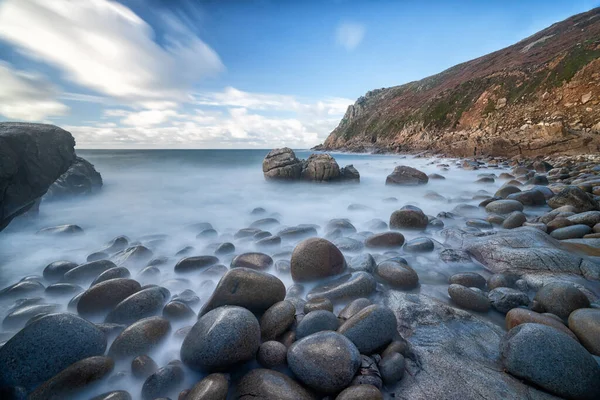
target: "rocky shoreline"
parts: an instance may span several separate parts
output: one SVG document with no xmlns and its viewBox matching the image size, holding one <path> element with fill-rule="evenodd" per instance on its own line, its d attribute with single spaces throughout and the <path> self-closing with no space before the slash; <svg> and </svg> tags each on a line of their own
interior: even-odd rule
<svg viewBox="0 0 600 400">
<path fill-rule="evenodd" d="M 197 241 L 173 254 L 165 253 L 161 244 L 172 239 L 168 235 L 120 236 L 90 248 L 86 260 L 58 259 L 0 290 L 0 303 L 8 309 L 2 320 L 0 356 L 0 394 L 6 399 L 91 398 L 95 400 L 216 399 L 476 399 L 597 399 L 600 391 L 600 159 L 598 155 L 536 159 L 496 158 L 430 160 L 439 172 L 426 174 L 410 165 L 398 165 L 390 175 L 378 179 L 401 193 L 418 188 L 430 188 L 424 198 L 439 205 L 436 215 L 428 215 L 415 204 L 398 204 L 393 212 L 363 224 L 353 217 L 366 208 L 358 199 L 346 209 L 349 218 L 335 218 L 320 226 L 311 221 L 286 227 L 281 216 L 259 207 L 249 213 L 255 221 L 230 234 L 205 221 L 180 228 Z M 345 184 L 343 169 L 327 154 L 300 161 L 290 149 L 275 149 L 266 156 L 262 169 L 266 180 L 299 180 Z M 478 189 L 468 195 L 439 190 L 441 182 L 458 170 L 473 171 Z M 86 233 L 75 224 L 43 228 L 38 235 L 68 242 Z M 385 197 L 381 204 L 401 203 L 397 197 Z"/>
</svg>

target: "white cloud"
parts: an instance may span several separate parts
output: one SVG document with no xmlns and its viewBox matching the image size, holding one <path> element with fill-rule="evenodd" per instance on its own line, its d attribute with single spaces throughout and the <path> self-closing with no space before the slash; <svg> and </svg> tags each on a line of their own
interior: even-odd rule
<svg viewBox="0 0 600 400">
<path fill-rule="evenodd" d="M 57 67 L 65 73 L 67 79 L 105 95 L 127 100 L 148 101 L 180 100 L 184 98 L 193 84 L 202 78 L 224 69 L 218 55 L 206 44 L 173 17 L 170 18 L 170 27 L 176 27 L 170 35 L 165 35 L 165 45 L 160 47 L 154 40 L 154 33 L 151 27 L 128 8 L 114 1 L 100 0 L 71 1 L 66 0 L 5 0 L 0 3 L 0 38 L 14 45 L 27 55 Z"/>
<path fill-rule="evenodd" d="M 122 121 L 123 124 L 133 126 L 140 126 L 142 127 L 158 125 L 163 123 L 167 121 L 172 117 L 177 116 L 177 112 L 174 110 L 143 110 L 145 111 L 135 112 L 129 113 Z"/>
<path fill-rule="evenodd" d="M 65 115 L 70 108 L 56 100 L 57 90 L 53 86 L 40 76 L 22 71 L 15 70 L 8 64 L 0 62 L 0 115 L 10 119 L 29 121 L 41 121 L 49 117 Z"/>
<path fill-rule="evenodd" d="M 336 29 L 336 39 L 337 43 L 344 47 L 348 51 L 354 50 L 362 41 L 364 37 L 366 30 L 365 26 L 361 24 L 350 22 L 343 22 L 338 25 Z"/>
</svg>

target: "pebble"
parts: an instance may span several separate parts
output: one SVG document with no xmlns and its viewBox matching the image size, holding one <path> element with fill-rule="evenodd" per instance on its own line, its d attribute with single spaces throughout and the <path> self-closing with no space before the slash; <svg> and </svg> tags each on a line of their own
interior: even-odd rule
<svg viewBox="0 0 600 400">
<path fill-rule="evenodd" d="M 393 288 L 404 289 L 411 289 L 417 287 L 419 282 L 419 278 L 418 275 L 414 269 L 407 265 L 399 262 L 388 260 L 377 265 L 375 273 L 378 277 Z"/>
<path fill-rule="evenodd" d="M 427 226 L 429 222 L 428 218 L 421 210 L 407 209 L 402 209 L 393 212 L 390 217 L 390 221 L 389 223 L 390 229 L 396 229 L 400 230 L 404 229 L 415 230 L 424 230 Z"/>
<path fill-rule="evenodd" d="M 315 280 L 332 276 L 342 273 L 346 267 L 346 263 L 344 257 L 339 249 L 332 243 L 325 239 L 319 238 L 311 238 L 303 241 L 296 246 L 291 257 L 291 274 L 294 281 L 301 282 Z"/>
<path fill-rule="evenodd" d="M 272 368 L 278 366 L 284 365 L 286 363 L 287 351 L 287 347 L 283 344 L 279 342 L 275 341 L 266 341 L 260 345 L 257 356 L 257 360 L 263 367 L 268 368 Z"/>
<path fill-rule="evenodd" d="M 336 316 L 331 311 L 323 310 L 317 310 L 308 313 L 304 317 L 298 324 L 296 331 L 296 338 L 301 339 L 317 332 L 330 330 L 334 331 L 338 329 L 339 325 L 339 322 Z"/>
<path fill-rule="evenodd" d="M 484 277 L 479 274 L 475 272 L 463 272 L 455 274 L 450 277 L 448 282 L 451 284 L 457 284 L 468 287 L 475 287 L 484 290 L 486 286 L 486 281 Z"/>
<path fill-rule="evenodd" d="M 193 386 L 191 390 L 187 394 L 183 400 L 226 400 L 229 388 L 229 382 L 226 376 L 220 373 L 214 373 L 205 377 Z"/>
<path fill-rule="evenodd" d="M 131 363 L 131 368 L 133 376 L 139 379 L 145 379 L 159 369 L 158 365 L 155 362 L 152 358 L 147 355 L 141 355 L 134 358 Z"/>
<path fill-rule="evenodd" d="M 369 299 L 365 298 L 359 298 L 354 300 L 349 303 L 339 312 L 338 317 L 340 319 L 343 321 L 347 320 L 363 309 L 373 304 Z"/>
<path fill-rule="evenodd" d="M 277 371 L 266 369 L 255 369 L 245 374 L 238 383 L 236 390 L 235 399 L 242 399 L 251 398 L 265 400 L 315 400 L 314 396 L 300 384 L 288 376 Z"/>
<path fill-rule="evenodd" d="M 169 296 L 165 296 L 164 288 L 158 287 L 151 287 L 141 290 L 124 299 L 115 306 L 108 314 L 105 319 L 106 322 L 125 324 L 130 324 L 141 319 L 153 316 L 160 314 L 161 309 Z"/>
<path fill-rule="evenodd" d="M 273 259 L 266 254 L 262 253 L 245 253 L 237 256 L 232 260 L 230 268 L 248 268 L 261 271 L 270 268 L 273 264 Z"/>
<path fill-rule="evenodd" d="M 404 374 L 405 366 L 405 361 L 404 356 L 398 353 L 391 353 L 382 358 L 378 365 L 381 375 L 383 381 L 386 385 L 390 386 L 395 384 L 401 380 Z"/>
<path fill-rule="evenodd" d="M 375 291 L 377 283 L 371 274 L 364 272 L 356 272 L 344 275 L 326 283 L 315 287 L 308 293 L 307 298 L 309 301 L 317 298 L 326 298 L 334 303 L 338 301 L 357 298 L 358 297 L 368 297 Z"/>
<path fill-rule="evenodd" d="M 77 310 L 80 315 L 87 316 L 108 312 L 126 298 L 137 292 L 141 289 L 141 285 L 135 280 L 123 278 L 118 278 L 105 281 L 97 284 L 91 287 L 83 293 L 77 305 Z"/>
<path fill-rule="evenodd" d="M 379 305 L 370 305 L 359 311 L 346 321 L 339 327 L 338 332 L 351 340 L 362 354 L 370 354 L 390 343 L 397 330 L 397 323 L 396 318 L 393 312 L 390 308 Z"/>
<path fill-rule="evenodd" d="M 164 341 L 171 331 L 171 325 L 168 320 L 160 317 L 150 317 L 138 321 L 132 324 L 119 334 L 110 347 L 108 354 L 115 358 L 122 358 L 135 357 L 139 355 L 148 354 Z"/>
<path fill-rule="evenodd" d="M 426 252 L 430 252 L 434 250 L 434 243 L 431 239 L 423 237 L 424 238 L 416 238 L 409 241 L 405 243 L 404 248 L 405 252 L 417 252 L 421 253 Z"/>
<path fill-rule="evenodd" d="M 180 362 L 176 361 L 177 362 L 171 362 L 167 365 L 159 369 L 146 379 L 142 387 L 142 400 L 153 400 L 175 394 L 177 390 L 182 384 L 184 382 L 185 374 Z"/>
<path fill-rule="evenodd" d="M 176 273 L 188 273 L 198 271 L 214 265 L 218 263 L 220 259 L 216 258 L 218 257 L 205 255 L 206 256 L 201 256 L 187 257 L 182 259 L 175 265 L 174 269 Z"/>
<path fill-rule="evenodd" d="M 568 325 L 570 329 L 578 338 L 583 346 L 592 354 L 600 357 L 600 309 L 587 308 L 584 308 L 573 311 L 568 318 Z"/>
<path fill-rule="evenodd" d="M 365 246 L 371 248 L 391 248 L 402 247 L 405 241 L 404 235 L 399 232 L 384 232 L 382 233 L 376 234 L 368 237 L 365 241 Z"/>
<path fill-rule="evenodd" d="M 43 275 L 46 280 L 50 282 L 56 282 L 60 281 L 64 278 L 64 274 L 69 271 L 78 266 L 76 263 L 69 261 L 61 260 L 50 263 L 46 266 L 43 271 Z"/>
<path fill-rule="evenodd" d="M 489 311 L 490 303 L 487 297 L 483 294 L 463 285 L 455 284 L 451 284 L 448 288 L 448 292 L 452 300 L 461 307 L 471 310 L 481 312 Z"/>
<path fill-rule="evenodd" d="M 266 310 L 260 319 L 261 340 L 272 340 L 282 335 L 294 323 L 296 310 L 294 306 L 290 301 L 285 300 L 276 303 Z"/>
<path fill-rule="evenodd" d="M 496 200 L 486 205 L 485 208 L 488 213 L 503 214 L 509 214 L 515 211 L 523 211 L 523 204 L 516 200 Z"/>
<path fill-rule="evenodd" d="M 511 213 L 503 220 L 502 227 L 505 229 L 513 229 L 522 226 L 527 220 L 527 219 L 524 213 L 520 211 L 515 211 Z"/>
<path fill-rule="evenodd" d="M 586 235 L 592 232 L 592 228 L 587 225 L 579 224 L 577 225 L 572 225 L 556 229 L 551 232 L 550 235 L 552 237 L 559 240 L 572 239 L 581 238 Z"/>
<path fill-rule="evenodd" d="M 528 306 L 530 302 L 529 298 L 527 294 L 518 290 L 504 287 L 500 287 L 492 290 L 488 293 L 488 298 L 493 308 L 502 313 L 506 313 L 515 308 L 522 306 Z"/>
<path fill-rule="evenodd" d="M 78 266 L 70 270 L 64 274 L 64 280 L 71 282 L 90 282 L 97 278 L 100 274 L 111 268 L 117 267 L 117 265 L 111 261 L 107 260 L 99 260 L 97 261 L 89 262 Z"/>
<path fill-rule="evenodd" d="M 534 307 L 531 308 L 537 312 L 548 312 L 556 315 L 565 321 L 573 311 L 582 308 L 589 308 L 590 304 L 589 300 L 584 293 L 579 290 L 571 284 L 564 282 L 553 282 L 545 285 L 537 292 L 534 298 Z"/>
<path fill-rule="evenodd" d="M 333 304 L 329 299 L 325 298 L 315 298 L 305 303 L 303 310 L 305 315 L 313 311 L 321 310 L 325 310 L 333 313 Z"/>
</svg>

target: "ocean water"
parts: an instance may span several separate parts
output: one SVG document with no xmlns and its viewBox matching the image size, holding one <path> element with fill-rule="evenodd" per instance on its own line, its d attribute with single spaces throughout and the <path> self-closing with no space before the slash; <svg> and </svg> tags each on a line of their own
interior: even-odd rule
<svg viewBox="0 0 600 400">
<path fill-rule="evenodd" d="M 452 210 L 459 202 L 476 205 L 482 200 L 473 198 L 483 190 L 492 194 L 502 183 L 483 184 L 475 183 L 480 173 L 501 173 L 499 169 L 470 171 L 459 168 L 456 160 L 393 155 L 332 154 L 341 166 L 353 164 L 361 174 L 360 184 L 277 183 L 264 181 L 261 163 L 268 150 L 143 150 L 129 151 L 97 150 L 91 151 L 79 150 L 77 154 L 93 163 L 104 179 L 104 188 L 93 196 L 58 202 L 42 202 L 38 218 L 18 219 L 0 234 L 0 289 L 29 275 L 40 275 L 48 263 L 62 259 L 83 263 L 88 255 L 103 248 L 106 242 L 119 235 L 125 235 L 132 241 L 140 241 L 150 247 L 156 256 L 170 256 L 170 263 L 161 267 L 161 275 L 152 279 L 139 279 L 142 284 L 164 284 L 174 295 L 186 289 L 193 289 L 204 302 L 210 295 L 217 281 L 209 282 L 194 276 L 177 276 L 172 267 L 181 257 L 174 254 L 188 245 L 195 249 L 188 255 L 213 254 L 207 247 L 212 242 L 232 241 L 236 247 L 236 254 L 256 250 L 252 242 L 233 240 L 233 234 L 258 219 L 273 216 L 281 222 L 281 226 L 268 230 L 274 234 L 284 226 L 315 224 L 321 227 L 318 234 L 323 237 L 325 224 L 332 218 L 348 218 L 359 231 L 366 231 L 369 221 L 375 218 L 388 222 L 391 213 L 405 205 L 416 205 L 430 215 Z M 447 278 L 454 273 L 469 270 L 476 270 L 485 274 L 481 266 L 473 264 L 451 267 L 441 262 L 437 251 L 429 254 L 407 255 L 409 262 L 419 273 L 421 285 L 416 291 L 425 292 L 447 302 Z M 428 173 L 438 173 L 446 176 L 446 180 L 432 180 L 426 185 L 415 187 L 385 186 L 385 178 L 398 165 L 409 165 Z M 85 235 L 69 237 L 42 236 L 34 234 L 41 228 L 62 224 L 76 224 L 84 229 Z M 160 366 L 179 356 L 180 340 L 173 338 L 153 356 Z M 190 224 L 209 221 L 219 233 L 218 239 L 196 239 L 197 232 L 188 230 Z M 407 240 L 420 236 L 427 236 L 442 242 L 438 231 L 404 232 Z M 136 399 L 139 394 L 140 382 L 125 379 L 125 386 Z M 47 298 L 48 302 L 57 303 L 65 311 L 71 296 Z M 293 249 L 295 242 L 288 242 L 266 253 L 271 255 Z M 0 302 L 0 318 L 4 318 L 13 302 Z M 503 317 L 492 312 L 484 317 L 502 325 Z M 424 197 L 430 191 L 435 191 L 446 199 L 432 200 Z M 289 275 L 268 271 L 279 276 L 289 288 L 292 283 Z M 94 389 L 94 393 L 123 386 L 105 384 Z M 250 215 L 255 206 L 266 209 L 265 215 Z M 359 211 L 348 210 L 351 203 L 366 206 Z M 166 235 L 164 240 L 152 241 L 147 235 Z M 447 225 L 464 224 L 464 220 L 444 220 Z M 296 151 L 299 158 L 308 158 L 308 151 Z M 441 163 L 450 164 L 450 170 L 444 171 L 437 166 Z M 223 257 L 220 262 L 228 266 L 232 257 Z M 118 365 L 115 371 L 128 369 L 128 365 Z M 141 267 L 131 271 L 134 280 Z M 187 324 L 173 324 L 173 331 Z M 383 201 L 394 196 L 397 202 Z M 349 259 L 358 253 L 345 253 Z M 4 341 L 12 332 L 4 332 Z"/>
</svg>

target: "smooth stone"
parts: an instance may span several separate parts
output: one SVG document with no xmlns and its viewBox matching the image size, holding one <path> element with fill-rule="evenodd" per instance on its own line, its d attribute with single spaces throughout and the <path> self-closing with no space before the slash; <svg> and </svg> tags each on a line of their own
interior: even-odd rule
<svg viewBox="0 0 600 400">
<path fill-rule="evenodd" d="M 583 224 L 588 226 L 593 227 L 598 224 L 600 224 L 600 211 L 587 211 L 589 212 L 584 212 L 567 217 L 568 220 L 575 224 Z"/>
<path fill-rule="evenodd" d="M 573 311 L 582 308 L 589 308 L 590 302 L 585 294 L 569 283 L 563 282 L 551 282 L 539 289 L 534 298 L 536 305 L 534 311 L 541 312 L 548 312 L 557 315 L 565 321 Z"/>
<path fill-rule="evenodd" d="M 49 379 L 75 362 L 86 358 L 103 354 L 107 346 L 105 334 L 91 323 L 73 314 L 59 313 L 45 316 L 31 323 L 17 333 L 0 348 L 0 387 L 11 387 L 22 386 L 29 391 L 41 383 Z"/>
<path fill-rule="evenodd" d="M 468 287 L 475 287 L 484 290 L 486 286 L 486 281 L 484 277 L 479 274 L 475 272 L 463 272 L 452 275 L 449 279 L 449 284 L 457 284 Z"/>
<path fill-rule="evenodd" d="M 555 316 L 550 316 L 553 314 L 542 314 L 522 308 L 514 308 L 507 313 L 505 319 L 506 325 L 506 329 L 510 330 L 516 326 L 527 323 L 533 323 L 546 325 L 554 328 L 568 335 L 574 339 L 578 340 L 577 336 L 565 326 L 561 319 Z"/>
<path fill-rule="evenodd" d="M 90 254 L 86 257 L 86 261 L 88 262 L 100 260 L 109 258 L 109 254 L 108 254 L 104 252 L 95 252 Z"/>
<path fill-rule="evenodd" d="M 159 369 L 158 365 L 156 363 L 152 358 L 147 355 L 141 355 L 134 358 L 131 363 L 131 368 L 133 376 L 139 379 L 145 379 Z"/>
<path fill-rule="evenodd" d="M 521 203 L 525 206 L 541 206 L 546 204 L 546 197 L 542 191 L 535 189 L 531 190 L 528 190 L 511 194 L 506 197 L 507 199 L 519 201 Z"/>
<path fill-rule="evenodd" d="M 511 213 L 503 220 L 502 227 L 505 229 L 513 229 L 522 226 L 526 221 L 527 223 L 527 219 L 524 213 L 520 211 L 515 211 Z"/>
<path fill-rule="evenodd" d="M 398 353 L 392 353 L 382 358 L 378 365 L 381 375 L 383 382 L 387 385 L 393 385 L 400 381 L 404 375 L 405 365 L 405 361 L 404 356 Z"/>
<path fill-rule="evenodd" d="M 593 355 L 600 356 L 600 309 L 586 308 L 573 311 L 568 318 L 568 325 L 570 329 L 578 338 L 583 346 Z"/>
<path fill-rule="evenodd" d="M 119 266 L 117 267 L 111 268 L 101 273 L 89 286 L 93 286 L 101 282 L 106 281 L 111 279 L 124 278 L 129 278 L 131 275 L 128 269 L 124 267 Z"/>
<path fill-rule="evenodd" d="M 86 316 L 108 312 L 126 298 L 137 292 L 141 289 L 141 285 L 135 280 L 123 278 L 119 278 L 102 282 L 93 286 L 84 292 L 77 305 L 77 310 L 80 315 Z"/>
<path fill-rule="evenodd" d="M 387 176 L 385 184 L 388 185 L 403 185 L 407 186 L 420 185 L 427 184 L 429 180 L 428 176 L 424 173 L 414 168 L 407 166 L 396 166 L 392 173 Z"/>
<path fill-rule="evenodd" d="M 385 357 L 394 353 L 398 353 L 404 356 L 408 355 L 409 346 L 407 341 L 403 339 L 399 340 L 397 340 L 393 341 L 387 346 L 383 352 L 381 352 L 381 358 L 385 358 Z"/>
<path fill-rule="evenodd" d="M 0 290 L 0 299 L 5 298 L 14 298 L 31 296 L 45 290 L 44 286 L 39 282 L 35 280 L 24 280 L 26 281 L 21 281 Z"/>
<path fill-rule="evenodd" d="M 176 273 L 187 273 L 199 271 L 216 264 L 220 261 L 217 257 L 205 255 L 206 256 L 199 256 L 187 257 L 182 259 L 175 265 L 174 269 Z"/>
<path fill-rule="evenodd" d="M 380 219 L 372 219 L 366 223 L 366 226 L 369 231 L 376 231 L 374 232 L 386 230 L 388 229 L 388 224 L 384 221 Z"/>
<path fill-rule="evenodd" d="M 43 271 L 44 278 L 50 282 L 57 282 L 63 279 L 65 273 L 75 268 L 78 264 L 70 261 L 60 260 L 51 263 L 46 266 Z"/>
<path fill-rule="evenodd" d="M 384 400 L 383 396 L 380 390 L 376 387 L 372 385 L 364 384 L 363 385 L 351 386 L 343 390 L 334 400 Z"/>
<path fill-rule="evenodd" d="M 253 312 L 262 313 L 274 304 L 285 299 L 285 286 L 281 280 L 271 274 L 246 268 L 236 268 L 229 271 L 222 277 L 213 293 L 201 310 L 200 316 L 218 307 L 226 305 L 238 306 L 246 308 Z"/>
<path fill-rule="evenodd" d="M 509 185 L 507 185 L 502 187 L 495 192 L 494 197 L 498 197 L 504 199 L 505 199 L 510 195 L 512 194 L 521 192 L 521 191 L 518 187 Z"/>
<path fill-rule="evenodd" d="M 291 265 L 290 261 L 286 260 L 277 260 L 274 264 L 274 266 L 275 270 L 279 273 L 284 273 L 289 274 L 291 270 Z"/>
<path fill-rule="evenodd" d="M 64 398 L 69 398 L 92 383 L 103 378 L 113 370 L 114 366 L 114 362 L 111 358 L 103 356 L 94 356 L 80 360 L 69 366 L 39 386 L 28 396 L 28 400 L 40 400 Z"/>
<path fill-rule="evenodd" d="M 192 306 L 196 305 L 200 303 L 200 298 L 197 296 L 195 292 L 189 289 L 187 289 L 174 296 L 173 297 L 172 299 L 186 304 L 190 306 Z"/>
<path fill-rule="evenodd" d="M 94 397 L 89 400 L 132 400 L 132 398 L 130 394 L 126 391 L 122 390 L 116 390 L 118 391 L 113 391 L 104 393 Z"/>
<path fill-rule="evenodd" d="M 117 267 L 117 265 L 111 261 L 107 260 L 99 260 L 97 261 L 89 262 L 78 266 L 70 270 L 64 274 L 64 280 L 71 282 L 88 282 L 92 281 L 97 278 L 100 274 L 111 268 Z"/>
<path fill-rule="evenodd" d="M 335 393 L 347 387 L 352 380 L 361 363 L 360 353 L 354 344 L 344 336 L 338 333 L 329 331 L 315 333 L 298 341 L 289 348 L 287 357 L 288 365 L 296 377 L 305 384 L 313 389 L 327 393 Z"/>
<path fill-rule="evenodd" d="M 2 323 L 2 328 L 5 330 L 11 330 L 20 329 L 32 318 L 36 316 L 49 314 L 55 312 L 60 308 L 60 304 L 25 304 L 9 312 L 9 313 L 4 319 Z"/>
<path fill-rule="evenodd" d="M 236 249 L 234 244 L 229 242 L 226 242 L 219 244 L 217 248 L 215 249 L 214 254 L 219 256 L 221 255 L 225 255 L 234 253 Z"/>
<path fill-rule="evenodd" d="M 338 229 L 340 230 L 342 234 L 349 234 L 356 233 L 357 231 L 354 225 L 347 219 L 331 219 L 326 225 L 324 231 L 328 233 Z"/>
<path fill-rule="evenodd" d="M 293 324 L 296 310 L 294 306 L 291 302 L 285 300 L 276 303 L 264 312 L 260 320 L 261 336 L 262 340 L 273 340 L 281 335 Z"/>
<path fill-rule="evenodd" d="M 405 240 L 404 235 L 398 232 L 385 232 L 377 234 L 368 237 L 365 241 L 366 247 L 373 248 L 391 248 L 400 247 L 404 244 Z"/>
<path fill-rule="evenodd" d="M 153 255 L 152 251 L 146 247 L 142 245 L 136 245 L 127 248 L 113 255 L 111 259 L 118 265 L 126 267 L 139 267 L 147 264 L 148 261 L 152 259 Z M 157 239 L 160 240 L 165 240 L 163 239 Z"/>
<path fill-rule="evenodd" d="M 359 298 L 354 300 L 349 303 L 339 312 L 338 317 L 340 320 L 345 321 L 349 319 L 363 309 L 373 304 L 369 299 L 365 298 Z"/>
<path fill-rule="evenodd" d="M 356 346 L 361 354 L 371 354 L 377 350 L 382 348 L 390 342 L 397 331 L 397 323 L 396 318 L 392 310 L 387 307 L 379 305 L 370 305 L 359 311 L 341 325 L 337 331 L 352 341 Z"/>
<path fill-rule="evenodd" d="M 257 240 L 254 245 L 258 248 L 265 249 L 273 248 L 278 246 L 282 243 L 281 237 L 277 236 L 268 236 Z"/>
<path fill-rule="evenodd" d="M 494 274 L 489 277 L 487 283 L 490 290 L 500 287 L 516 288 L 516 283 L 519 278 L 517 275 L 510 274 L 498 273 L 499 274 Z M 472 285 L 464 285 L 469 287 Z M 481 286 L 480 289 L 484 289 Z"/>
<path fill-rule="evenodd" d="M 284 365 L 286 363 L 287 351 L 287 347 L 283 344 L 279 342 L 275 341 L 266 341 L 260 345 L 257 355 L 257 360 L 259 364 L 266 368 L 272 368 L 278 366 Z"/>
<path fill-rule="evenodd" d="M 147 378 L 142 387 L 142 400 L 153 400 L 161 398 L 167 398 L 168 395 L 174 394 L 184 381 L 185 375 L 184 371 L 179 362 L 172 362 L 167 365 L 159 369 Z"/>
<path fill-rule="evenodd" d="M 509 373 L 525 380 L 553 394 L 570 399 L 596 399 L 600 391 L 600 366 L 588 352 L 578 343 L 566 335 L 555 329 L 545 325 L 528 323 L 519 325 L 508 332 L 500 343 L 500 353 L 503 366 Z"/>
<path fill-rule="evenodd" d="M 291 257 L 291 272 L 293 280 L 297 282 L 301 282 L 315 280 L 332 276 L 342 273 L 346 267 L 346 263 L 344 257 L 339 249 L 332 243 L 327 240 L 320 238 L 310 238 L 301 242 L 295 247 Z"/>
<path fill-rule="evenodd" d="M 290 227 L 284 228 L 277 232 L 277 236 L 281 237 L 284 240 L 298 240 L 317 235 L 317 230 L 312 226 L 296 226 L 294 227 Z"/>
<path fill-rule="evenodd" d="M 421 210 L 405 209 L 395 211 L 391 214 L 389 223 L 390 229 L 407 230 L 424 230 L 427 226 L 429 222 L 428 218 Z"/>
<path fill-rule="evenodd" d="M 452 300 L 461 307 L 471 310 L 481 312 L 485 312 L 489 310 L 490 304 L 489 299 L 483 294 L 462 285 L 456 284 L 451 284 L 448 288 L 448 292 Z"/>
<path fill-rule="evenodd" d="M 234 399 L 239 400 L 243 400 L 251 398 L 265 400 L 315 400 L 314 396 L 300 384 L 288 376 L 277 371 L 266 369 L 255 369 L 245 374 L 238 383 Z"/>
<path fill-rule="evenodd" d="M 251 360 L 255 355 L 260 345 L 260 325 L 254 315 L 247 309 L 236 306 L 223 306 L 208 312 L 199 319 L 185 338 L 181 347 L 181 359 L 190 368 L 202 371 L 211 371 L 222 370 L 239 363 Z"/>
<path fill-rule="evenodd" d="M 592 228 L 587 225 L 580 224 L 578 225 L 573 225 L 553 230 L 550 234 L 550 236 L 556 239 L 560 240 L 581 238 L 586 235 L 592 232 Z"/>
<path fill-rule="evenodd" d="M 59 296 L 72 295 L 85 291 L 82 287 L 78 285 L 70 283 L 56 283 L 46 287 L 45 291 L 46 295 L 51 296 Z"/>
<path fill-rule="evenodd" d="M 307 296 L 307 300 L 319 298 L 326 298 L 335 303 L 335 302 L 347 299 L 361 297 L 368 297 L 376 290 L 376 282 L 373 276 L 366 272 L 355 272 L 353 273 L 344 275 L 340 277 L 321 285 L 317 286 L 310 291 Z"/>
<path fill-rule="evenodd" d="M 372 255 L 368 253 L 364 253 L 356 256 L 351 259 L 349 263 L 349 269 L 354 272 L 358 271 L 362 271 L 371 273 L 375 271 L 376 266 L 376 262 Z"/>
<path fill-rule="evenodd" d="M 172 321 L 180 321 L 194 318 L 197 316 L 194 312 L 187 304 L 177 301 L 171 301 L 165 305 L 162 312 L 162 316 Z"/>
<path fill-rule="evenodd" d="M 430 252 L 434 250 L 434 244 L 432 240 L 428 238 L 415 238 L 405 243 L 404 248 L 405 251 L 414 253 L 418 252 L 422 253 L 423 252 Z"/>
<path fill-rule="evenodd" d="M 346 252 L 352 252 L 356 253 L 361 251 L 364 247 L 364 245 L 361 241 L 348 237 L 341 237 L 333 240 L 333 244 L 341 251 Z"/>
<path fill-rule="evenodd" d="M 375 270 L 375 275 L 393 288 L 406 289 L 411 289 L 417 287 L 419 283 L 419 279 L 418 275 L 414 269 L 407 265 L 396 261 L 388 260 L 389 261 L 384 261 L 378 264 Z"/>
<path fill-rule="evenodd" d="M 125 236 L 120 236 L 116 237 L 106 244 L 106 247 L 102 250 L 100 251 L 110 254 L 112 254 L 125 249 L 129 246 L 129 239 Z"/>
<path fill-rule="evenodd" d="M 115 306 L 108 314 L 105 319 L 106 322 L 125 324 L 130 324 L 141 319 L 158 315 L 167 299 L 165 295 L 164 288 L 158 287 L 151 287 L 141 290 L 124 299 Z"/>
<path fill-rule="evenodd" d="M 303 309 L 305 315 L 313 311 L 321 310 L 325 310 L 333 313 L 333 303 L 329 299 L 325 298 L 314 298 L 309 301 L 305 303 Z"/>
<path fill-rule="evenodd" d="M 339 321 L 333 312 L 325 310 L 318 310 L 307 313 L 304 317 L 298 324 L 296 330 L 296 338 L 298 340 L 318 332 L 331 330 L 334 331 L 338 329 L 339 325 Z"/>
<path fill-rule="evenodd" d="M 514 289 L 503 287 L 492 289 L 488 294 L 488 298 L 493 308 L 502 313 L 508 313 L 511 309 L 523 306 L 528 306 L 530 302 L 527 294 L 521 291 Z"/>
<path fill-rule="evenodd" d="M 169 321 L 160 317 L 148 317 L 140 320 L 132 324 L 119 334 L 110 347 L 108 354 L 116 358 L 123 358 L 134 357 L 149 353 L 162 343 L 167 337 L 171 330 L 171 325 Z"/>
<path fill-rule="evenodd" d="M 226 376 L 220 373 L 214 373 L 205 377 L 193 386 L 192 388 L 185 397 L 184 400 L 226 400 L 229 388 L 229 382 Z"/>
<path fill-rule="evenodd" d="M 66 224 L 68 225 L 63 225 L 44 228 L 36 232 L 37 235 L 67 236 L 80 235 L 84 233 L 83 229 L 77 225 L 71 224 Z"/>
<path fill-rule="evenodd" d="M 274 226 L 280 225 L 280 222 L 275 218 L 268 217 L 270 218 L 265 218 L 254 221 L 250 226 L 250 228 L 257 228 L 261 229 L 268 228 Z"/>
<path fill-rule="evenodd" d="M 489 221 L 484 220 L 480 219 L 470 219 L 465 222 L 466 226 L 473 227 L 481 229 L 492 229 L 493 227 L 491 222 Z"/>
<path fill-rule="evenodd" d="M 257 270 L 265 270 L 269 268 L 273 265 L 273 259 L 266 254 L 262 253 L 245 253 L 237 256 L 232 260 L 230 268 L 247 268 Z"/>
<path fill-rule="evenodd" d="M 492 202 L 485 206 L 485 208 L 488 213 L 503 214 L 509 214 L 515 211 L 523 211 L 523 204 L 516 200 L 497 200 Z"/>
</svg>

